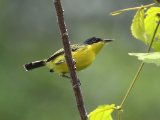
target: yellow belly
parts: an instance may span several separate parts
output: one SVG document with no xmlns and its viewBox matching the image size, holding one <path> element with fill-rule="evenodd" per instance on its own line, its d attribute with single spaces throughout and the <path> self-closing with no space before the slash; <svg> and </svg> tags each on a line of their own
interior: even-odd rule
<svg viewBox="0 0 160 120">
<path fill-rule="evenodd" d="M 73 52 L 72 51 L 72 56 L 76 63 L 76 70 L 79 71 L 87 67 L 93 62 L 95 58 L 95 54 L 94 52 L 89 49 L 91 48 L 84 48 L 86 49 L 81 49 L 77 51 Z M 66 62 L 61 62 L 64 61 L 65 61 L 64 55 L 62 55 L 58 57 L 52 61 L 51 60 L 48 64 L 47 62 L 47 66 L 51 69 L 52 69 L 57 73 L 68 73 L 68 68 Z"/>
</svg>

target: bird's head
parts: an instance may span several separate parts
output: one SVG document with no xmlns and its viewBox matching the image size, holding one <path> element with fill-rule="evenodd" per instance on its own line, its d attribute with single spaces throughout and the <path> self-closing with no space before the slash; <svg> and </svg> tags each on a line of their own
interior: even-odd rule
<svg viewBox="0 0 160 120">
<path fill-rule="evenodd" d="M 84 41 L 84 45 L 85 44 L 91 45 L 97 43 L 102 43 L 102 44 L 111 42 L 112 41 L 114 40 L 110 39 L 102 39 L 97 37 L 93 37 L 91 38 L 90 38 Z"/>
<path fill-rule="evenodd" d="M 110 42 L 114 40 L 110 39 L 103 39 L 95 37 L 94 37 L 87 39 L 84 43 L 85 45 L 89 45 L 90 49 L 92 49 L 92 51 L 93 51 L 97 54 L 105 44 Z"/>
</svg>

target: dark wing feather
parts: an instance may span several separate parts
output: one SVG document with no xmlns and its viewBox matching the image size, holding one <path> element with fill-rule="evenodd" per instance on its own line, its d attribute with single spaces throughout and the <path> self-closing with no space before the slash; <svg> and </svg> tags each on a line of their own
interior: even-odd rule
<svg viewBox="0 0 160 120">
<path fill-rule="evenodd" d="M 61 49 L 59 50 L 52 55 L 52 56 L 48 58 L 46 62 L 49 62 L 53 60 L 57 57 L 63 54 L 64 54 L 64 49 Z"/>
<path fill-rule="evenodd" d="M 61 49 L 56 52 L 49 58 L 48 58 L 46 62 L 49 62 L 53 60 L 59 56 L 64 54 L 64 49 L 63 48 Z M 71 45 L 71 50 L 72 52 L 76 51 L 81 48 L 84 48 L 85 45 L 73 44 L 75 45 Z"/>
</svg>

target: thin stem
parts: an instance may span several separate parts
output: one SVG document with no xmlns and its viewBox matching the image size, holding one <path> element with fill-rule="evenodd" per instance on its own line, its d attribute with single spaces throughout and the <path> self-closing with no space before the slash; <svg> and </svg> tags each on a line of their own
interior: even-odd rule
<svg viewBox="0 0 160 120">
<path fill-rule="evenodd" d="M 66 27 L 64 19 L 64 15 L 63 14 L 64 10 L 62 8 L 61 1 L 59 0 L 54 0 L 54 3 L 56 11 L 59 27 L 61 35 L 64 48 L 66 62 L 68 66 L 68 70 L 69 68 L 72 83 L 72 87 L 75 95 L 77 105 L 77 109 L 78 108 L 81 119 L 82 120 L 87 120 L 87 113 L 85 109 L 83 98 L 80 86 L 79 85 L 79 81 L 76 74 L 75 68 L 75 64 L 72 58 L 71 50 L 70 46 L 68 33 Z"/>
<path fill-rule="evenodd" d="M 121 111 L 119 109 L 117 113 L 118 119 L 119 120 L 121 120 Z"/>
<path fill-rule="evenodd" d="M 144 62 L 142 62 L 138 69 L 137 73 L 136 73 L 134 78 L 131 83 L 123 99 L 120 105 L 122 109 L 123 105 L 127 99 L 136 82 L 141 72 L 144 65 Z M 150 44 L 147 50 L 147 53 L 149 53 L 151 49 L 153 43 L 158 29 L 160 24 L 160 17 L 157 25 L 154 31 L 153 36 L 151 40 Z M 158 14 L 157 16 L 159 17 Z"/>
<path fill-rule="evenodd" d="M 148 48 L 147 52 L 149 53 L 151 49 L 152 45 L 154 41 L 154 39 L 158 30 L 160 23 L 160 17 L 159 20 L 154 32 L 152 37 L 151 42 Z M 159 17 L 159 16 L 158 15 L 158 17 Z"/>
<path fill-rule="evenodd" d="M 152 6 L 156 4 L 157 3 L 154 3 L 150 4 L 142 6 L 137 7 L 127 8 L 115 11 L 110 13 L 110 14 L 114 16 L 115 15 L 121 14 L 121 13 L 133 10 L 135 10 L 139 9 L 143 7 L 144 8 Z"/>
<path fill-rule="evenodd" d="M 129 94 L 133 88 L 133 87 L 135 84 L 135 82 L 139 79 L 137 79 L 139 76 L 142 69 L 144 65 L 144 63 L 142 62 L 138 69 L 138 70 L 136 74 L 129 87 L 120 105 L 122 107 L 124 103 L 129 95 Z"/>
</svg>

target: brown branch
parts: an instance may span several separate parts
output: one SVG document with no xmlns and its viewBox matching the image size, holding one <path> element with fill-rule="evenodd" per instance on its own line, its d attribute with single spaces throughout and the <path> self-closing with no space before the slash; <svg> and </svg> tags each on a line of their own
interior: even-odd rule
<svg viewBox="0 0 160 120">
<path fill-rule="evenodd" d="M 64 18 L 63 12 L 64 12 L 62 8 L 61 1 L 59 0 L 54 0 L 54 3 L 56 11 L 59 27 L 61 35 L 64 48 L 65 54 L 65 58 L 68 66 L 69 72 L 70 70 L 70 75 L 71 77 L 73 90 L 76 98 L 77 108 L 78 108 L 81 119 L 82 120 L 87 120 L 87 112 L 86 112 L 83 100 L 83 98 L 80 86 L 78 85 L 79 83 L 79 81 L 76 74 L 75 67 L 75 63 L 72 58 L 71 50 L 70 45 L 69 38 L 65 23 Z"/>
</svg>

